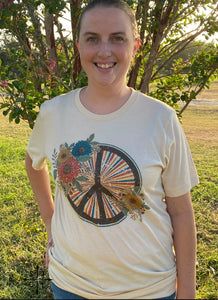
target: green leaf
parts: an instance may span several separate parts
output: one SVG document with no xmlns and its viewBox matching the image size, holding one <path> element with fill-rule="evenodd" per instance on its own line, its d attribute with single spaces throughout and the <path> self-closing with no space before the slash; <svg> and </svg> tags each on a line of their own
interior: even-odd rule
<svg viewBox="0 0 218 300">
<path fill-rule="evenodd" d="M 81 192 L 82 192 L 82 187 L 78 181 L 76 180 L 74 180 L 73 183 L 75 184 L 77 189 Z"/>
<path fill-rule="evenodd" d="M 10 108 L 8 109 L 4 111 L 3 110 L 3 115 L 6 116 L 7 116 L 10 110 Z"/>
<path fill-rule="evenodd" d="M 95 135 L 93 134 L 91 134 L 89 138 L 88 137 L 87 142 L 89 142 L 89 143 L 93 141 L 91 140 L 93 140 Z"/>
<path fill-rule="evenodd" d="M 147 204 L 143 204 L 143 208 L 148 209 L 146 210 L 150 210 L 150 208 Z"/>
<path fill-rule="evenodd" d="M 69 147 L 69 149 L 72 149 L 74 147 L 75 143 L 72 143 Z"/>
<path fill-rule="evenodd" d="M 13 85 L 16 89 L 17 88 L 18 91 L 22 91 L 25 84 L 22 82 L 20 82 L 16 80 L 14 82 L 13 80 Z"/>
<path fill-rule="evenodd" d="M 88 180 L 88 178 L 84 176 L 81 176 L 77 177 L 77 180 L 82 181 L 84 182 Z"/>
<path fill-rule="evenodd" d="M 93 146 L 99 145 L 99 143 L 97 142 L 91 142 L 89 143 Z"/>
<path fill-rule="evenodd" d="M 53 174 L 54 180 L 56 180 L 57 176 L 57 169 L 54 169 Z"/>
<path fill-rule="evenodd" d="M 10 112 L 9 117 L 9 122 L 13 122 L 12 121 L 15 117 L 13 112 L 14 111 Z"/>
<path fill-rule="evenodd" d="M 21 102 L 19 103 L 24 102 L 24 98 L 18 97 L 16 100 L 16 102 Z"/>
<path fill-rule="evenodd" d="M 15 119 L 15 123 L 18 124 L 20 123 L 20 119 L 18 115 Z"/>
<path fill-rule="evenodd" d="M 123 207 L 122 209 L 122 213 L 123 212 L 126 217 L 128 213 L 129 212 L 127 208 L 125 207 Z"/>
<path fill-rule="evenodd" d="M 87 161 L 91 158 L 90 157 L 89 155 L 80 155 L 82 156 L 78 156 L 77 159 L 78 161 L 83 162 Z"/>
<path fill-rule="evenodd" d="M 139 192 L 140 191 L 140 187 L 138 186 L 136 186 L 133 191 L 133 192 L 136 196 Z"/>
<path fill-rule="evenodd" d="M 8 103 L 4 103 L 0 105 L 0 107 L 1 109 L 7 107 L 11 105 Z"/>
</svg>

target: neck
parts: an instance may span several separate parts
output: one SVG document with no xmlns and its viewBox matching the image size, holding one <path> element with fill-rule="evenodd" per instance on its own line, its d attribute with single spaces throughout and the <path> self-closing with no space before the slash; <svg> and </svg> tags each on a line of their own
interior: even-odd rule
<svg viewBox="0 0 218 300">
<path fill-rule="evenodd" d="M 90 111 L 97 114 L 107 114 L 113 112 L 117 110 L 124 105 L 129 98 L 131 94 L 131 89 L 125 85 L 120 87 L 115 88 L 107 87 L 96 88 L 89 85 L 89 86 L 85 88 L 82 90 L 80 95 L 81 103 Z"/>
</svg>

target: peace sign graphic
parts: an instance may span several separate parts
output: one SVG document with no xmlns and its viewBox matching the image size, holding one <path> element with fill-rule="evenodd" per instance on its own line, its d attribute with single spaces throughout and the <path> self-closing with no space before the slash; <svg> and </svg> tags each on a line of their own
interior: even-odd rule
<svg viewBox="0 0 218 300">
<path fill-rule="evenodd" d="M 81 191 L 73 188 L 69 190 L 67 197 L 72 206 L 82 219 L 98 226 L 108 226 L 118 223 L 126 217 L 122 211 L 122 207 L 118 205 L 118 201 L 113 201 L 113 199 L 119 199 L 120 197 L 126 189 L 133 189 L 137 187 L 141 188 L 141 175 L 137 166 L 129 155 L 120 149 L 111 145 L 99 144 L 100 149 L 97 153 L 93 153 L 91 157 L 88 161 L 83 162 L 83 166 L 86 171 L 85 177 L 86 175 L 87 180 L 81 183 Z"/>
</svg>

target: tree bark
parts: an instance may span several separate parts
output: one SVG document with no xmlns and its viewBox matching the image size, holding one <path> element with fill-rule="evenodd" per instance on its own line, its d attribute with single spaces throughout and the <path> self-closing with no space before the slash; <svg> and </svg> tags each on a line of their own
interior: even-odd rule
<svg viewBox="0 0 218 300">
<path fill-rule="evenodd" d="M 53 14 L 50 14 L 48 10 L 46 10 L 45 15 L 45 24 L 46 40 L 48 51 L 48 67 L 58 78 L 59 74 L 58 61 L 56 49 L 54 31 L 54 21 Z M 55 61 L 55 66 L 54 64 Z M 53 63 L 53 68 L 52 66 Z"/>
<path fill-rule="evenodd" d="M 78 12 L 80 13 L 81 6 L 82 2 L 79 0 L 71 0 L 70 4 L 71 12 L 71 23 L 72 31 L 73 45 L 74 59 L 73 63 L 72 70 L 73 83 L 75 84 L 77 79 L 77 77 L 81 71 L 81 65 L 79 53 L 76 43 L 77 39 L 78 26 L 79 16 Z"/>
<path fill-rule="evenodd" d="M 151 80 L 153 71 L 153 69 L 157 61 L 159 49 L 162 41 L 164 37 L 165 37 L 164 32 L 168 25 L 169 21 L 169 17 L 173 9 L 174 3 L 174 1 L 170 1 L 172 2 L 165 8 L 161 5 L 156 5 L 153 16 L 156 21 L 157 22 L 153 24 L 153 35 L 149 58 L 148 58 L 147 62 L 144 67 L 145 71 L 142 77 L 139 88 L 143 93 L 148 93 L 149 91 L 149 84 Z"/>
</svg>

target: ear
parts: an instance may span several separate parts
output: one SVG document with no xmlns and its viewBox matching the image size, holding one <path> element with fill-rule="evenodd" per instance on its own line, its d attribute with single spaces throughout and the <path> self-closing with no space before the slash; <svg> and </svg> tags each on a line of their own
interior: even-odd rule
<svg viewBox="0 0 218 300">
<path fill-rule="evenodd" d="M 79 45 L 78 38 L 76 41 L 76 46 L 78 50 Z"/>
</svg>

